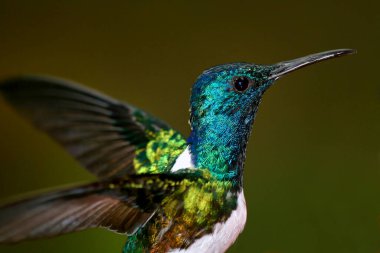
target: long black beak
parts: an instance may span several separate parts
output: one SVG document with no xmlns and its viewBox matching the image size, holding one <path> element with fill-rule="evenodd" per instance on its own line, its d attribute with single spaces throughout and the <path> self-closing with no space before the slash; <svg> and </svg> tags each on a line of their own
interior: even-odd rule
<svg viewBox="0 0 380 253">
<path fill-rule="evenodd" d="M 276 80 L 286 74 L 306 66 L 322 61 L 342 56 L 356 53 L 356 50 L 350 49 L 336 49 L 338 50 L 333 50 L 314 54 L 303 57 L 288 61 L 281 62 L 273 65 L 274 68 L 271 72 L 269 79 Z"/>
</svg>

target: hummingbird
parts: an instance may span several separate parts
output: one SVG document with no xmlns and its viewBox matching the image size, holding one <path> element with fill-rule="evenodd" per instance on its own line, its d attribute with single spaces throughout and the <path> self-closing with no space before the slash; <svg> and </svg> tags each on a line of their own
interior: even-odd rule
<svg viewBox="0 0 380 253">
<path fill-rule="evenodd" d="M 270 65 L 262 65 L 250 63 L 233 63 L 216 66 L 204 71 L 193 84 L 190 102 L 190 134 L 187 138 L 163 121 L 132 105 L 124 103 L 70 81 L 44 76 L 21 76 L 8 79 L 0 83 L 0 92 L 13 108 L 39 129 L 45 132 L 72 155 L 82 166 L 97 177 L 98 181 L 46 193 L 0 206 L 0 243 L 11 243 L 53 236 L 98 227 L 125 234 L 127 239 L 122 252 L 225 252 L 235 241 L 244 228 L 247 217 L 246 203 L 243 188 L 243 175 L 247 144 L 262 96 L 275 81 L 287 74 L 303 67 L 322 61 L 354 53 L 353 49 L 336 49 Z"/>
</svg>

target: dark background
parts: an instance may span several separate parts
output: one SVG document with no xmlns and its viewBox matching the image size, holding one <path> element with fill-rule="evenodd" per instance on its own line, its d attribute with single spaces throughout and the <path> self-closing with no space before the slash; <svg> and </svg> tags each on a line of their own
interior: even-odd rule
<svg viewBox="0 0 380 253">
<path fill-rule="evenodd" d="M 188 100 L 192 83 L 204 69 L 221 63 L 243 61 L 268 64 L 326 50 L 345 47 L 357 49 L 359 54 L 322 63 L 296 72 L 279 81 L 266 95 L 258 114 L 248 151 L 245 172 L 245 190 L 249 211 L 245 230 L 229 252 L 288 253 L 346 252 L 375 253 L 380 251 L 380 142 L 379 35 L 380 22 L 379 7 L 375 1 L 144 1 L 13 1 L 0 0 L 0 79 L 22 73 L 43 73 L 71 79 L 142 108 L 162 118 L 184 133 L 188 133 Z M 0 198 L 4 200 L 11 196 L 40 189 L 95 179 L 56 144 L 43 134 L 35 130 L 17 115 L 1 99 L 0 104 Z M 120 252 L 126 237 L 99 229 L 93 229 L 56 238 L 23 243 L 13 246 L 0 246 L 0 252 Z"/>
</svg>

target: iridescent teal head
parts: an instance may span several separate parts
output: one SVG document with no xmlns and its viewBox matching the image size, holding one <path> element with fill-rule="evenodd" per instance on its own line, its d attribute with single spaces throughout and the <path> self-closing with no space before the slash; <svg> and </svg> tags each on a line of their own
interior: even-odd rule
<svg viewBox="0 0 380 253">
<path fill-rule="evenodd" d="M 217 66 L 203 72 L 194 84 L 192 91 L 190 113 L 191 134 L 188 140 L 190 145 L 194 163 L 196 167 L 209 169 L 216 177 L 241 181 L 241 174 L 245 157 L 245 149 L 259 104 L 264 93 L 277 79 L 288 73 L 305 66 L 324 60 L 347 54 L 353 53 L 353 50 L 344 49 L 325 52 L 271 65 L 260 65 L 248 63 L 234 63 Z"/>
</svg>

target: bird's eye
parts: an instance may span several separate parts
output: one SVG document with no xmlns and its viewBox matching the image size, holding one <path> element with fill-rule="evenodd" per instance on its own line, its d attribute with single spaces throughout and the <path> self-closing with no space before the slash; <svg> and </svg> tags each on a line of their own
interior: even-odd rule
<svg viewBox="0 0 380 253">
<path fill-rule="evenodd" d="M 232 84 L 234 89 L 239 92 L 243 92 L 249 88 L 251 82 L 250 81 L 247 77 L 241 76 L 239 77 L 235 77 L 233 80 Z"/>
</svg>

